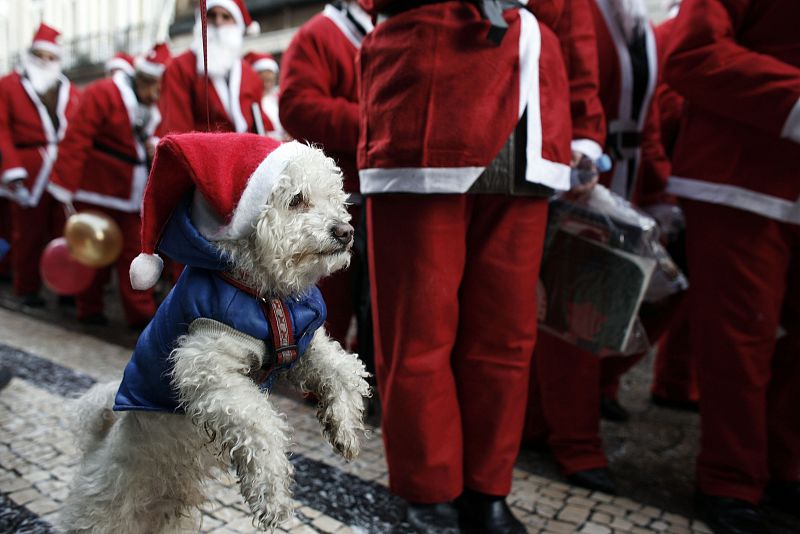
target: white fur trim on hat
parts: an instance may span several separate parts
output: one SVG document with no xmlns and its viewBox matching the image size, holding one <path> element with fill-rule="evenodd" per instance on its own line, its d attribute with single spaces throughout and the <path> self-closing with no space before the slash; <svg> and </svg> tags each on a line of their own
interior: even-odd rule
<svg viewBox="0 0 800 534">
<path fill-rule="evenodd" d="M 253 67 L 256 72 L 271 71 L 275 73 L 279 73 L 279 67 L 278 62 L 271 58 L 263 58 L 253 63 Z"/>
<path fill-rule="evenodd" d="M 281 145 L 269 154 L 259 165 L 250 177 L 237 205 L 229 224 L 222 226 L 201 195 L 196 194 L 192 205 L 192 221 L 198 230 L 203 236 L 212 241 L 240 239 L 249 233 L 262 210 L 280 176 L 291 161 L 302 154 L 315 151 L 312 147 L 296 141 L 292 141 Z"/>
<path fill-rule="evenodd" d="M 146 290 L 152 288 L 157 282 L 163 269 L 163 260 L 156 254 L 152 254 L 140 253 L 131 263 L 129 272 L 132 288 L 136 290 Z"/>
<path fill-rule="evenodd" d="M 137 71 L 156 78 L 160 78 L 164 73 L 166 66 L 162 64 L 151 62 L 141 56 L 135 58 L 134 63 L 136 70 Z"/>
<path fill-rule="evenodd" d="M 134 69 L 129 62 L 124 59 L 117 57 L 108 60 L 105 64 L 105 70 L 110 71 L 114 69 L 119 69 L 132 77 L 135 73 Z"/>
<path fill-rule="evenodd" d="M 60 45 L 57 44 L 50 41 L 42 40 L 34 40 L 31 46 L 31 50 L 40 50 L 44 51 L 49 52 L 59 57 L 61 57 L 62 50 Z"/>
<path fill-rule="evenodd" d="M 205 9 L 210 10 L 214 7 L 220 7 L 229 12 L 234 19 L 237 26 L 241 29 L 243 33 L 248 29 L 245 27 L 243 14 L 237 4 L 232 0 L 207 0 Z"/>
</svg>

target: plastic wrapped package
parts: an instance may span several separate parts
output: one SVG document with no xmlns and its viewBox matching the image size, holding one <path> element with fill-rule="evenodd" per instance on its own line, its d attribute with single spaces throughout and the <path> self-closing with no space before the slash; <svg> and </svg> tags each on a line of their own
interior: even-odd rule
<svg viewBox="0 0 800 534">
<path fill-rule="evenodd" d="M 659 229 L 655 220 L 603 186 L 597 186 L 588 194 L 576 199 L 561 196 L 551 202 L 548 233 L 540 276 L 540 327 L 567 341 L 599 355 L 637 354 L 648 349 L 649 341 L 637 317 L 642 300 L 656 302 L 689 287 L 686 279 L 671 259 L 659 240 Z"/>
</svg>

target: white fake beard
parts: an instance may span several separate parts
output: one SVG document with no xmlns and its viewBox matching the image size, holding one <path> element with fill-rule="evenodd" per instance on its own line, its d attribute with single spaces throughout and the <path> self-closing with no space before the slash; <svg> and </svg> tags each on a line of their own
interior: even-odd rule
<svg viewBox="0 0 800 534">
<path fill-rule="evenodd" d="M 210 77 L 226 77 L 235 63 L 241 60 L 243 44 L 243 32 L 237 25 L 227 25 L 221 27 L 209 26 L 207 30 L 208 44 L 208 72 Z M 204 74 L 203 57 L 202 32 L 201 24 L 197 22 L 194 27 L 194 37 L 192 47 L 197 59 L 196 67 L 198 74 Z"/>
<path fill-rule="evenodd" d="M 647 22 L 648 16 L 647 9 L 643 0 L 610 0 L 609 3 L 615 18 L 619 25 L 627 42 L 630 44 L 639 33 Z"/>
<path fill-rule="evenodd" d="M 46 61 L 28 52 L 22 59 L 22 64 L 28 79 L 37 94 L 44 94 L 54 86 L 58 82 L 61 71 L 61 66 L 60 61 Z"/>
</svg>

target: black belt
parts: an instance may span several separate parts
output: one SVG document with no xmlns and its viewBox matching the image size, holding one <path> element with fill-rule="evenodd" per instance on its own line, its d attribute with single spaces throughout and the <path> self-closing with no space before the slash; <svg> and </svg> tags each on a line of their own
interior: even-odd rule
<svg viewBox="0 0 800 534">
<path fill-rule="evenodd" d="M 23 149 L 36 148 L 47 147 L 49 143 L 44 143 L 38 142 L 36 143 L 15 143 L 14 146 L 17 149 Z"/>
<path fill-rule="evenodd" d="M 631 152 L 640 148 L 642 139 L 642 133 L 635 131 L 622 131 L 607 134 L 606 145 L 610 153 L 617 159 L 628 159 L 636 155 Z"/>
<path fill-rule="evenodd" d="M 139 165 L 145 165 L 145 162 L 141 161 L 137 158 L 96 141 L 93 144 L 93 148 L 123 162 L 136 166 Z"/>
<path fill-rule="evenodd" d="M 503 16 L 503 10 L 511 7 L 515 7 L 519 5 L 512 2 L 504 2 L 502 3 L 498 0 L 463 0 L 469 3 L 471 3 L 477 7 L 483 19 L 489 21 L 490 28 L 486 38 L 495 44 L 499 45 L 508 29 L 508 25 Z M 393 3 L 385 10 L 381 14 L 391 16 L 420 7 L 428 5 L 447 2 L 453 0 L 401 0 Z"/>
</svg>

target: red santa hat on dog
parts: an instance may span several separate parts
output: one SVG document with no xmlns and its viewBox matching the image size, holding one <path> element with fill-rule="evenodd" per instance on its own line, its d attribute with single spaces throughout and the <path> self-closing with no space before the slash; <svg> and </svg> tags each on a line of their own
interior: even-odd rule
<svg viewBox="0 0 800 534">
<path fill-rule="evenodd" d="M 193 133 L 164 137 L 159 144 L 144 195 L 142 210 L 141 243 L 142 251 L 131 264 L 130 271 L 131 284 L 134 289 L 145 290 L 155 285 L 163 268 L 163 261 L 155 252 L 161 235 L 177 205 L 191 190 L 195 191 L 191 220 L 200 234 L 210 240 L 231 240 L 245 237 L 252 229 L 281 174 L 292 159 L 303 153 L 314 149 L 298 142 L 282 143 L 266 137 L 249 134 L 221 133 Z"/>
<path fill-rule="evenodd" d="M 166 43 L 157 43 L 146 55 L 140 56 L 135 59 L 135 70 L 156 78 L 160 78 L 163 74 L 165 70 L 172 58 L 168 47 Z"/>
<path fill-rule="evenodd" d="M 31 50 L 40 50 L 52 53 L 60 57 L 62 50 L 60 45 L 58 44 L 57 39 L 60 35 L 59 31 L 43 23 L 41 23 L 34 36 L 33 41 L 31 46 Z"/>
<path fill-rule="evenodd" d="M 215 7 L 219 7 L 229 12 L 234 19 L 237 25 L 242 31 L 248 35 L 256 35 L 260 33 L 260 26 L 258 22 L 253 21 L 247 8 L 243 0 L 207 0 L 205 9 L 209 10 Z"/>
<path fill-rule="evenodd" d="M 252 66 L 256 72 L 269 71 L 273 72 L 277 74 L 279 71 L 279 66 L 274 57 L 270 54 L 251 51 L 246 54 L 243 59 Z"/>
</svg>

